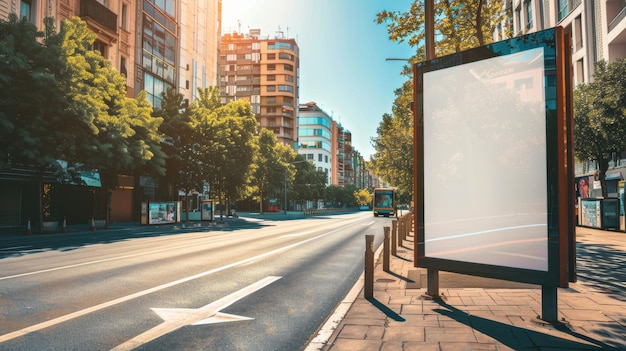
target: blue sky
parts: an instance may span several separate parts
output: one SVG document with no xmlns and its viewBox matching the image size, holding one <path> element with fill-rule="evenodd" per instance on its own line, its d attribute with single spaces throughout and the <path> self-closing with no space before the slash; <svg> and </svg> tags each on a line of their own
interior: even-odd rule
<svg viewBox="0 0 626 351">
<path fill-rule="evenodd" d="M 352 133 L 354 147 L 368 160 L 374 152 L 370 139 L 376 136 L 376 129 L 385 113 L 391 113 L 395 90 L 407 79 L 400 74 L 405 61 L 386 61 L 385 58 L 409 58 L 415 50 L 405 43 L 393 43 L 387 39 L 386 26 L 374 23 L 375 15 L 382 10 L 408 10 L 413 0 L 223 0 L 222 27 L 224 33 L 240 30 L 245 34 L 251 29 L 261 29 L 261 36 L 272 35 L 280 29 L 286 36 L 296 39 L 300 50 L 300 103 L 314 101 Z"/>
</svg>

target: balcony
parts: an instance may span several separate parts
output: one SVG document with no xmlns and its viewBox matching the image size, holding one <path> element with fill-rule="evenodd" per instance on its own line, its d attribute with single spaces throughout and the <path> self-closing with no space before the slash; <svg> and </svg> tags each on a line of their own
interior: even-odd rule
<svg viewBox="0 0 626 351">
<path fill-rule="evenodd" d="M 608 25 L 608 32 L 610 32 L 623 20 L 626 15 L 626 8 L 622 8 L 622 10 L 612 19 Z"/>
<path fill-rule="evenodd" d="M 105 30 L 111 35 L 117 34 L 117 15 L 105 6 L 94 0 L 80 0 L 80 16 L 85 22 L 99 30 Z"/>
</svg>

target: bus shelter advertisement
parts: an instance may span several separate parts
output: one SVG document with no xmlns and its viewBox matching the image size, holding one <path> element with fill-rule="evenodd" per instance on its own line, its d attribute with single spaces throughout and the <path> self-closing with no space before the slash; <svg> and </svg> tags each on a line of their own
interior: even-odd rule
<svg viewBox="0 0 626 351">
<path fill-rule="evenodd" d="M 158 202 L 142 203 L 142 224 L 171 224 L 180 222 L 182 202 L 178 201 L 174 201 L 170 202 Z"/>
<path fill-rule="evenodd" d="M 556 52 L 564 47 L 561 31 L 552 29 L 421 63 L 416 66 L 416 173 L 417 218 L 416 222 L 419 266 L 476 275 L 551 286 L 559 285 L 561 252 L 562 233 L 568 233 L 567 195 L 571 193 L 565 170 L 558 167 L 566 163 L 562 158 L 570 153 L 564 132 L 568 117 L 561 101 L 567 93 L 557 90 L 567 85 L 562 83 L 565 64 L 556 59 L 567 56 Z M 475 178 L 494 186 L 488 189 L 475 186 Z"/>
</svg>

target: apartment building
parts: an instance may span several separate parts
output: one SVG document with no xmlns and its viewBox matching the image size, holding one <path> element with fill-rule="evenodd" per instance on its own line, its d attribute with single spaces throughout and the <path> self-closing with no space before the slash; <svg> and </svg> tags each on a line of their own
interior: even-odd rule
<svg viewBox="0 0 626 351">
<path fill-rule="evenodd" d="M 145 90 L 152 105 L 158 109 L 161 105 L 161 94 L 171 88 L 184 95 L 188 101 L 192 101 L 196 96 L 198 88 L 205 88 L 217 85 L 217 68 L 216 61 L 221 21 L 221 0 L 204 1 L 198 0 L 186 0 L 178 2 L 174 0 L 145 0 L 136 2 L 141 14 L 136 32 L 137 74 L 135 78 L 140 88 Z"/>
<path fill-rule="evenodd" d="M 336 155 L 336 161 L 334 165 L 333 179 L 336 179 L 336 183 L 332 184 L 344 187 L 350 184 L 355 184 L 355 168 L 353 160 L 352 137 L 352 133 L 341 125 L 340 123 L 335 123 L 333 130 L 333 137 L 335 148 L 333 154 Z"/>
<path fill-rule="evenodd" d="M 332 176 L 336 158 L 332 151 L 333 139 L 332 129 L 333 123 L 333 118 L 314 102 L 299 105 L 299 125 L 297 150 L 298 154 L 304 155 L 306 159 L 313 163 L 318 170 L 324 172 L 327 176 L 327 186 L 336 183 Z"/>
<path fill-rule="evenodd" d="M 280 30 L 272 37 L 261 37 L 261 30 L 253 29 L 246 34 L 235 32 L 222 35 L 219 50 L 218 64 L 219 68 L 219 86 L 222 103 L 243 99 L 250 102 L 260 127 L 272 130 L 275 134 L 279 142 L 290 146 L 295 149 L 298 139 L 299 57 L 299 49 L 295 39 L 287 38 Z"/>
<path fill-rule="evenodd" d="M 142 0 L 64 0 L 54 1 L 32 0 L 0 0 L 0 18 L 7 19 L 11 12 L 26 18 L 40 30 L 44 29 L 44 18 L 52 16 L 58 29 L 62 21 L 76 16 L 81 18 L 97 36 L 92 48 L 100 52 L 121 73 L 126 76 L 127 96 L 134 97 L 144 88 L 154 108 L 160 107 L 162 92 L 171 87 L 191 101 L 195 96 L 197 89 L 217 85 L 217 53 L 221 21 L 221 0 Z M 130 205 L 134 198 L 153 199 L 157 181 L 149 177 L 136 177 L 120 175 L 118 188 L 107 194 L 99 185 L 67 186 L 63 191 L 65 202 L 72 204 L 74 220 L 82 220 L 88 215 L 104 211 L 106 198 L 110 195 L 111 207 L 110 220 L 131 220 L 133 210 Z M 41 179 L 29 168 L 20 166 L 20 170 L 15 168 L 0 171 L 0 189 L 13 189 L 10 196 L 0 199 L 0 205 L 4 212 L 0 214 L 0 225 L 24 224 L 24 214 L 36 214 L 40 205 L 38 185 Z M 44 183 L 56 183 L 56 177 L 45 177 Z"/>
<path fill-rule="evenodd" d="M 517 36 L 557 26 L 564 27 L 565 32 L 571 35 L 572 45 L 572 58 L 574 81 L 574 85 L 591 81 L 593 76 L 596 62 L 603 60 L 610 62 L 626 57 L 626 0 L 558 0 L 554 1 L 534 0 L 514 0 L 506 4 L 513 9 L 512 33 Z"/>
</svg>

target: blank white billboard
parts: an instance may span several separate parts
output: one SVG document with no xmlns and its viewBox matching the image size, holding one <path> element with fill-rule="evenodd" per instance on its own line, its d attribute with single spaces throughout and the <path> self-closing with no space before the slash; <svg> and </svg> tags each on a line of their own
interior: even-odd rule
<svg viewBox="0 0 626 351">
<path fill-rule="evenodd" d="M 424 244 L 426 257 L 543 271 L 548 271 L 548 222 L 547 213 L 548 203 L 546 147 L 546 101 L 544 89 L 544 47 L 423 73 L 424 197 Z"/>
</svg>

